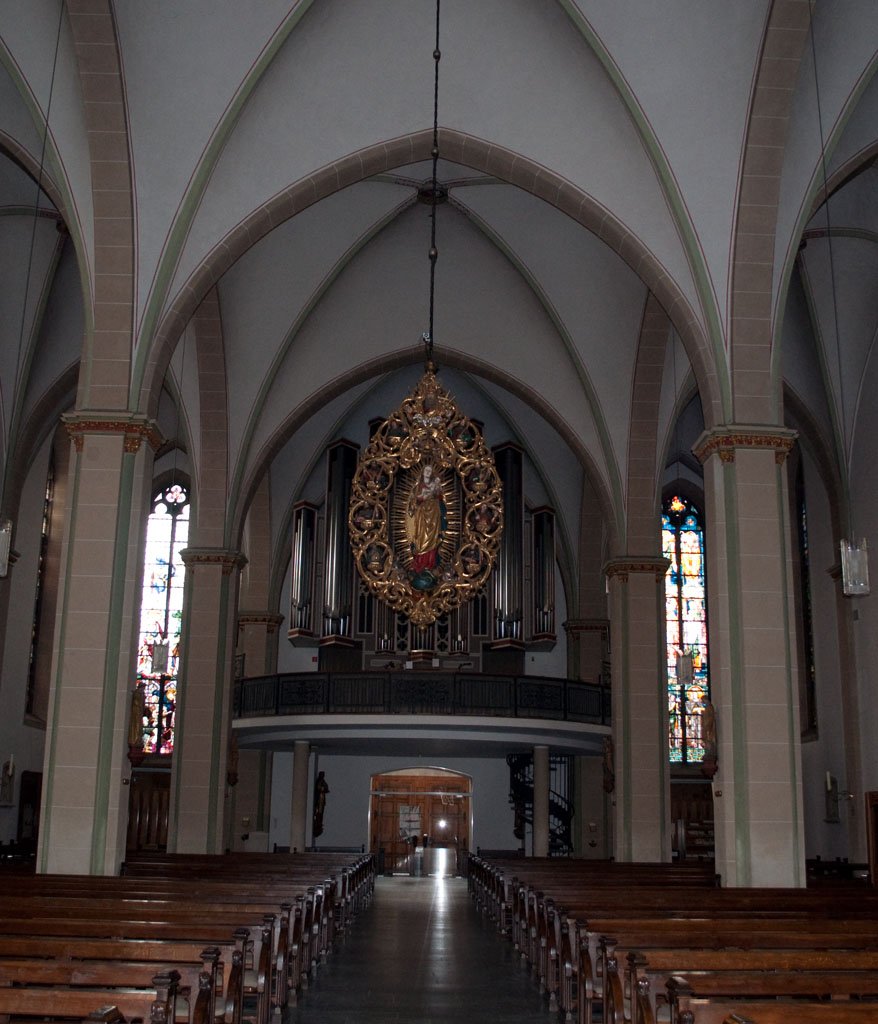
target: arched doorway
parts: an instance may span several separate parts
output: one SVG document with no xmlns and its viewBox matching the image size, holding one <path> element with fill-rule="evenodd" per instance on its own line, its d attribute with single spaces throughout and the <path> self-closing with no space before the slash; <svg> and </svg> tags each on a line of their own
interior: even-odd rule
<svg viewBox="0 0 878 1024">
<path fill-rule="evenodd" d="M 370 776 L 370 849 L 378 856 L 379 869 L 388 874 L 427 875 L 458 874 L 461 859 L 469 848 L 472 808 L 472 778 L 466 774 L 436 767 L 419 767 L 395 770 Z"/>
</svg>

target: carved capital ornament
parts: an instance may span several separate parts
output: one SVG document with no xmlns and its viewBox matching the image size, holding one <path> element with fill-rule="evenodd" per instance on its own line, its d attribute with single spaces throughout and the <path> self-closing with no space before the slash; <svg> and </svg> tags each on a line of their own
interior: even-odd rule
<svg viewBox="0 0 878 1024">
<path fill-rule="evenodd" d="M 780 427 L 742 426 L 727 426 L 705 431 L 697 440 L 692 451 L 703 465 L 715 453 L 725 463 L 735 463 L 737 449 L 769 449 L 774 451 L 776 465 L 782 465 L 794 445 L 797 435 L 795 431 Z"/>
<path fill-rule="evenodd" d="M 361 577 L 372 592 L 393 609 L 404 614 L 417 626 L 425 626 L 480 593 L 496 561 L 503 527 L 502 491 L 494 460 L 477 426 L 459 410 L 452 397 L 439 385 L 433 361 L 428 361 L 422 378 L 400 406 L 379 425 L 361 458 L 352 482 L 348 522 L 354 562 Z"/>
</svg>

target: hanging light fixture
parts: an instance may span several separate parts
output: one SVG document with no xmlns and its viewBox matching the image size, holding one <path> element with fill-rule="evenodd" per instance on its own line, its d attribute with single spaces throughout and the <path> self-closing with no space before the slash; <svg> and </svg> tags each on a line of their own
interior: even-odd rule
<svg viewBox="0 0 878 1024">
<path fill-rule="evenodd" d="M 814 5 L 812 1 L 811 6 L 811 47 L 821 156 L 823 195 L 826 219 L 826 231 L 829 259 L 829 266 L 837 365 L 840 413 L 840 424 L 843 461 L 847 464 L 847 432 L 845 411 L 837 295 L 829 204 L 828 181 L 824 132 L 823 127 L 813 17 Z M 853 528 L 850 495 L 847 496 L 848 538 L 842 538 L 839 543 L 843 594 L 847 596 L 864 596 L 870 593 L 868 562 L 868 546 L 865 538 L 855 538 Z"/>
<path fill-rule="evenodd" d="M 503 525 L 502 489 L 492 455 L 475 423 L 460 411 L 451 395 L 439 385 L 434 355 L 435 272 L 438 255 L 436 240 L 436 210 L 447 198 L 447 190 L 438 184 L 438 108 L 440 4 L 437 0 L 434 58 L 434 97 L 431 182 L 419 191 L 419 200 L 431 206 L 429 328 L 422 335 L 425 351 L 425 371 L 415 388 L 375 431 L 353 478 L 348 519 L 351 545 L 358 572 L 371 591 L 393 609 L 408 616 L 413 625 L 423 627 L 475 596 L 482 589 L 496 561 Z"/>
</svg>

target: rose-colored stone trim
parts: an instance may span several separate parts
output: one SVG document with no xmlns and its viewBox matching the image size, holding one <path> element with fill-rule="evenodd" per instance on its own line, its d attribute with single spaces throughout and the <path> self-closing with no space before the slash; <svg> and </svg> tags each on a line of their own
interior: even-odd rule
<svg viewBox="0 0 878 1024">
<path fill-rule="evenodd" d="M 247 564 L 247 558 L 239 551 L 219 548 L 197 547 L 190 547 L 180 551 L 180 556 L 186 567 L 202 565 L 221 565 L 223 576 L 229 576 L 236 570 L 241 571 Z"/>
<path fill-rule="evenodd" d="M 811 21 L 811 4 L 804 0 L 786 0 L 768 5 L 769 10 L 758 69 L 751 98 L 745 146 L 741 163 L 731 279 L 731 331 L 733 404 L 735 418 L 747 422 L 766 420 L 772 415 L 775 399 L 771 368 L 774 323 L 772 309 L 774 298 L 774 253 L 782 175 L 790 121 L 802 56 L 806 49 Z"/>
<path fill-rule="evenodd" d="M 656 542 L 654 497 L 658 470 L 655 438 L 659 433 L 659 417 L 666 346 L 675 342 L 671 338 L 671 325 L 666 312 L 653 294 L 649 294 L 643 311 L 634 374 L 628 450 L 628 476 L 626 492 L 626 547 L 630 550 L 649 550 Z"/>
<path fill-rule="evenodd" d="M 107 435 L 122 434 L 124 438 L 124 452 L 134 454 L 138 453 L 144 439 L 156 453 L 164 441 L 155 421 L 143 417 L 129 420 L 114 418 L 104 418 L 93 415 L 73 413 L 63 415 L 62 420 L 77 452 L 81 454 L 84 444 L 84 434 L 103 434 Z"/>
<path fill-rule="evenodd" d="M 708 423 L 720 418 L 721 404 L 710 346 L 696 315 L 677 286 L 653 254 L 613 214 L 560 175 L 512 151 L 458 131 L 444 128 L 440 130 L 440 150 L 446 159 L 492 175 L 546 200 L 606 242 L 642 279 L 673 322 L 686 347 L 698 384 Z M 240 256 L 275 227 L 350 183 L 431 157 L 432 132 L 427 130 L 364 148 L 318 170 L 277 194 L 229 231 L 205 257 L 176 296 L 157 328 L 143 385 L 146 401 L 157 407 L 160 384 L 178 339 L 204 296 Z"/>
<path fill-rule="evenodd" d="M 134 321 L 134 206 L 125 84 L 112 0 L 67 0 L 68 19 L 81 91 L 81 104 L 88 143 L 93 210 L 93 332 L 87 340 L 83 361 L 88 360 L 91 372 L 80 383 L 79 405 L 93 408 L 125 410 L 128 406 L 131 343 Z"/>
<path fill-rule="evenodd" d="M 718 454 L 722 462 L 730 463 L 735 461 L 735 453 L 738 448 L 759 449 L 773 449 L 775 453 L 775 460 L 778 465 L 783 464 L 798 436 L 796 431 L 784 428 L 754 428 L 720 428 L 704 432 L 693 447 L 692 451 L 702 464 L 712 455 Z"/>
</svg>

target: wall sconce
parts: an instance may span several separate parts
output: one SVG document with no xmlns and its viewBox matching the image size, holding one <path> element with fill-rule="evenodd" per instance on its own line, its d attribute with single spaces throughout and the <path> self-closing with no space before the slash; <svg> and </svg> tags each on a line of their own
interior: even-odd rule
<svg viewBox="0 0 878 1024">
<path fill-rule="evenodd" d="M 10 518 L 2 518 L 0 521 L 0 578 L 6 577 L 8 573 L 9 559 L 11 548 L 11 541 L 13 524 Z"/>
<path fill-rule="evenodd" d="M 857 541 L 840 540 L 843 594 L 847 596 L 864 596 L 870 593 L 867 543 L 864 538 Z"/>
<path fill-rule="evenodd" d="M 826 775 L 826 790 L 825 794 L 826 808 L 824 822 L 829 823 L 840 823 L 840 800 L 844 799 L 851 804 L 851 810 L 853 814 L 853 807 L 852 802 L 856 795 L 850 791 L 839 791 L 837 779 L 827 770 Z"/>
</svg>

